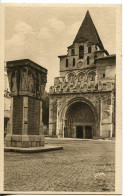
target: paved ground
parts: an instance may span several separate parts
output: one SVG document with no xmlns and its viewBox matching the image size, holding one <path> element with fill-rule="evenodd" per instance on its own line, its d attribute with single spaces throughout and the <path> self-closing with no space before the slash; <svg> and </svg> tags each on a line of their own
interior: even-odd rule
<svg viewBox="0 0 124 196">
<path fill-rule="evenodd" d="M 70 140 L 48 139 L 46 141 L 50 144 L 62 145 L 64 148 L 64 150 L 55 151 L 40 153 L 29 153 L 29 154 L 10 152 L 5 152 L 5 179 L 4 183 L 5 191 L 52 191 L 85 192 L 89 192 L 114 191 L 114 187 L 115 171 L 115 141 L 94 141 L 74 140 L 76 141 Z"/>
</svg>

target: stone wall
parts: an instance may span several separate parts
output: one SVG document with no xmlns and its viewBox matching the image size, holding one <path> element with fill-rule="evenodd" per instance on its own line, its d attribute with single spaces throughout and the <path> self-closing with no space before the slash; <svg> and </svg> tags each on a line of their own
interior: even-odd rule
<svg viewBox="0 0 124 196">
<path fill-rule="evenodd" d="M 67 94 L 51 95 L 50 98 L 49 123 L 49 134 L 60 135 L 63 137 L 63 129 L 62 127 L 66 118 L 65 119 L 65 115 L 68 109 L 70 103 L 72 104 L 76 102 L 80 102 L 88 104 L 95 112 L 96 123 L 94 132 L 94 136 L 99 136 L 108 137 L 114 132 L 114 128 L 113 126 L 115 122 L 113 122 L 112 117 L 114 112 L 113 109 L 113 104 L 112 99 L 114 99 L 114 94 L 111 92 L 97 92 L 95 93 L 87 93 L 83 94 L 79 93 Z M 53 107 L 57 105 L 57 109 L 54 108 L 56 107 Z"/>
<path fill-rule="evenodd" d="M 23 112 L 23 97 L 14 97 L 13 100 L 13 134 L 21 135 L 22 133 L 22 126 Z"/>
<path fill-rule="evenodd" d="M 10 124 L 10 128 L 5 139 L 5 145 L 8 147 L 19 147 L 24 148 L 31 147 L 44 146 L 43 124 L 42 119 L 42 101 L 47 80 L 47 70 L 39 65 L 28 59 L 22 59 L 24 60 L 11 61 L 7 62 L 7 71 L 9 80 L 9 84 L 12 98 L 11 99 Z"/>
<path fill-rule="evenodd" d="M 28 125 L 29 123 L 28 130 L 28 134 L 31 135 L 37 135 L 39 134 L 39 130 L 40 126 L 39 128 L 40 116 L 40 101 L 33 98 L 30 98 L 29 96 L 28 105 L 29 103 L 28 107 L 28 111 L 29 109 L 28 114 Z"/>
<path fill-rule="evenodd" d="M 106 69 L 96 69 L 98 70 L 92 69 L 93 70 L 87 69 L 89 70 L 85 70 L 78 72 L 69 72 L 64 76 L 66 77 L 59 77 L 55 78 L 54 83 L 54 87 L 53 85 L 50 89 L 50 94 L 68 93 L 78 92 L 78 93 L 82 92 L 86 92 L 104 91 L 109 91 L 114 89 L 115 87 L 115 76 L 112 77 L 114 78 L 104 78 L 103 75 L 105 73 Z"/>
<path fill-rule="evenodd" d="M 72 45 L 68 47 L 68 50 L 66 55 L 59 56 L 60 60 L 60 77 L 56 77 L 54 80 L 54 86 L 50 87 L 50 96 L 49 119 L 49 135 L 55 134 L 59 137 L 64 137 L 64 128 L 68 122 L 73 124 L 73 116 L 70 115 L 69 119 L 66 119 L 68 111 L 71 113 L 73 112 L 68 110 L 72 103 L 73 104 L 80 102 L 87 104 L 95 114 L 95 121 L 94 125 L 92 124 L 93 131 L 93 136 L 100 137 L 113 137 L 115 130 L 115 101 L 113 101 L 115 98 L 116 64 L 116 55 L 111 55 L 105 50 L 96 30 L 94 29 L 94 25 L 90 17 L 88 12 L 83 22 Z M 87 110 L 85 115 L 88 121 L 88 115 L 90 115 Z M 83 127 L 85 133 L 85 124 Z M 69 128 L 72 129 L 76 129 L 73 127 Z M 92 121 L 87 123 L 93 123 Z M 70 133 L 74 131 L 70 130 Z"/>
</svg>

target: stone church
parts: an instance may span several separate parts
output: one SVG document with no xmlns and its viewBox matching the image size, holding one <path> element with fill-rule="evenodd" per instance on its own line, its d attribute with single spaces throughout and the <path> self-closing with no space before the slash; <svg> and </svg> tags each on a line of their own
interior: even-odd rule
<svg viewBox="0 0 124 196">
<path fill-rule="evenodd" d="M 59 56 L 60 60 L 60 76 L 54 79 L 54 86 L 50 87 L 49 120 L 49 135 L 64 138 L 85 138 L 89 139 L 94 138 L 100 138 L 115 137 L 115 99 L 116 65 L 116 55 L 109 55 L 108 51 L 104 47 L 96 28 L 90 15 L 89 11 L 87 11 L 86 15 L 72 44 L 68 48 L 66 55 Z"/>
</svg>

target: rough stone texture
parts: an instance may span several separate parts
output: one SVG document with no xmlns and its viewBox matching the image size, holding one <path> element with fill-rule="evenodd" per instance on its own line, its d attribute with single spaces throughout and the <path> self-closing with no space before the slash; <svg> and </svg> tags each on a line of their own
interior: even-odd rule
<svg viewBox="0 0 124 196">
<path fill-rule="evenodd" d="M 13 135 L 9 136 L 8 134 L 6 141 L 5 140 L 5 145 L 8 147 L 12 146 L 15 147 L 21 147 L 23 148 L 28 147 L 26 148 L 30 147 L 43 146 L 44 146 L 45 142 L 44 143 L 44 139 L 45 141 L 44 136 L 38 135 Z"/>
<path fill-rule="evenodd" d="M 31 147 L 29 145 L 29 141 L 23 141 L 21 142 L 22 144 L 22 148 L 26 148 Z"/>
<path fill-rule="evenodd" d="M 32 143 L 31 141 L 31 146 L 34 147 L 36 147 L 36 142 L 34 140 Z"/>
<path fill-rule="evenodd" d="M 42 146 L 46 145 L 45 144 L 45 141 L 41 140 L 43 141 L 40 141 L 39 145 Z"/>
<path fill-rule="evenodd" d="M 13 134 L 21 135 L 22 133 L 22 126 L 23 112 L 23 97 L 14 97 L 13 100 Z"/>
<path fill-rule="evenodd" d="M 12 135 L 7 134 L 6 139 L 6 141 L 10 141 L 11 143 Z"/>
<path fill-rule="evenodd" d="M 20 147 L 21 149 L 22 145 L 22 142 L 18 142 L 17 140 L 16 147 Z"/>
<path fill-rule="evenodd" d="M 22 141 L 29 141 L 29 135 L 22 135 Z"/>
<path fill-rule="evenodd" d="M 22 141 L 22 136 L 20 135 L 12 135 L 11 138 L 12 141 Z"/>
<path fill-rule="evenodd" d="M 73 105 L 76 101 L 78 103 L 80 102 L 89 104 L 90 102 L 91 111 L 94 110 L 95 114 L 96 121 L 94 129 L 94 135 L 92 136 L 102 136 L 107 137 L 111 136 L 109 132 L 111 132 L 111 125 L 115 123 L 115 119 L 112 119 L 112 115 L 114 111 L 110 108 L 113 107 L 111 103 L 107 103 L 104 110 L 101 111 L 101 107 L 102 107 L 104 103 L 102 105 L 102 100 L 108 100 L 114 99 L 114 96 L 112 92 L 97 92 L 93 93 L 86 93 L 82 95 L 81 93 L 76 94 L 76 93 L 66 95 L 64 94 L 51 95 L 50 98 L 50 102 L 51 106 L 53 104 L 54 106 L 55 101 L 59 100 L 58 110 L 58 125 L 59 123 L 60 127 L 58 127 L 58 132 L 57 134 L 57 129 L 55 126 L 54 122 L 57 121 L 57 119 L 56 110 L 52 110 L 54 109 L 50 107 L 50 116 L 49 133 L 52 135 L 63 135 L 62 124 L 66 123 L 64 122 L 63 121 L 69 117 L 63 116 L 66 114 L 67 116 L 69 109 L 68 111 L 69 106 L 68 106 L 70 101 L 71 104 L 69 105 Z M 73 109 L 71 113 L 74 117 L 73 111 L 75 114 L 76 110 L 77 109 Z M 80 112 L 84 112 L 81 109 L 80 107 L 78 112 L 80 117 Z M 84 119 L 81 119 L 79 124 L 82 125 L 83 125 L 83 120 Z M 87 119 L 85 119 L 86 115 L 84 117 L 85 122 L 84 123 L 87 123 L 88 125 Z M 114 134 L 114 127 L 112 128 L 113 130 L 112 131 Z M 79 116 L 78 120 L 78 122 L 80 118 Z M 76 120 L 73 120 L 73 124 L 74 122 Z"/>
<path fill-rule="evenodd" d="M 63 146 L 64 150 L 46 152 L 44 153 L 27 153 L 29 154 L 19 153 L 5 152 L 4 160 L 4 191 L 34 191 L 35 194 L 37 190 L 38 191 L 50 191 L 56 192 L 64 191 L 66 195 L 66 193 L 71 191 L 72 192 L 110 192 L 115 191 L 115 142 L 111 141 L 101 140 L 103 141 L 94 140 L 86 141 L 78 139 L 74 141 L 70 139 L 55 139 L 47 140 L 46 138 L 47 143 L 52 145 L 56 145 Z M 102 173 L 106 177 L 100 181 L 97 177 L 98 175 L 102 177 Z"/>
<path fill-rule="evenodd" d="M 12 147 L 16 147 L 17 146 L 17 142 L 13 141 L 12 140 L 11 145 Z"/>
<path fill-rule="evenodd" d="M 39 134 L 39 129 L 40 123 L 39 125 L 40 119 L 40 100 L 36 100 L 33 98 L 29 98 L 29 103 L 28 110 L 29 108 L 28 113 L 28 134 L 31 135 L 35 135 Z"/>
<path fill-rule="evenodd" d="M 5 145 L 7 146 L 5 147 L 9 147 L 12 146 L 11 141 L 6 141 Z"/>
<path fill-rule="evenodd" d="M 43 131 L 42 130 L 42 98 L 44 94 L 45 87 L 47 80 L 47 70 L 39 65 L 33 62 L 28 59 L 23 59 L 25 60 L 13 61 L 8 61 L 7 64 L 7 69 L 9 84 L 11 92 L 12 99 L 11 108 L 11 116 L 10 120 L 11 122 L 10 133 L 8 133 L 12 136 L 7 136 L 5 139 L 5 146 L 7 141 L 7 146 L 14 147 L 16 146 L 24 148 L 33 147 L 31 142 L 35 141 L 34 142 L 33 146 L 40 146 L 41 137 L 43 140 L 45 139 L 41 136 Z M 29 135 L 31 135 L 30 139 L 29 140 Z"/>
</svg>

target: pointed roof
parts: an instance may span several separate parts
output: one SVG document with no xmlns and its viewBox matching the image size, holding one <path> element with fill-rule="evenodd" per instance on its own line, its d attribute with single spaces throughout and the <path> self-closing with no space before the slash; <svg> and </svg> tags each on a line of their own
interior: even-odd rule
<svg viewBox="0 0 124 196">
<path fill-rule="evenodd" d="M 97 31 L 90 15 L 89 11 L 87 11 L 86 15 L 81 25 L 77 34 L 73 43 L 80 42 L 78 41 L 82 40 L 82 38 L 85 40 L 87 40 L 95 44 L 95 45 L 100 46 L 98 47 L 102 50 L 104 50 L 104 47 L 101 41 Z"/>
</svg>

